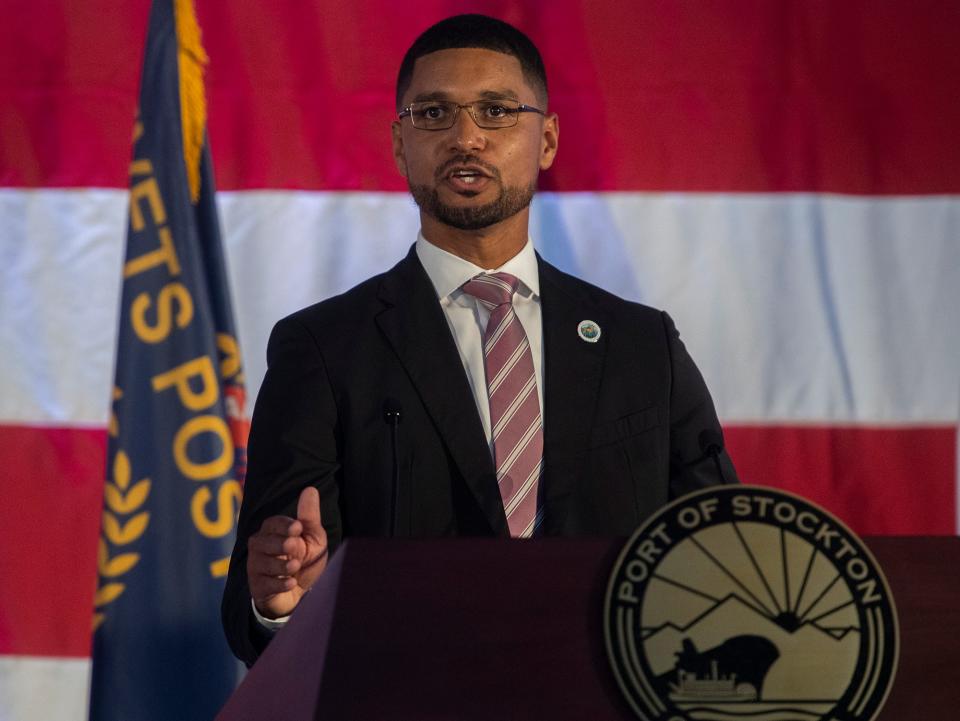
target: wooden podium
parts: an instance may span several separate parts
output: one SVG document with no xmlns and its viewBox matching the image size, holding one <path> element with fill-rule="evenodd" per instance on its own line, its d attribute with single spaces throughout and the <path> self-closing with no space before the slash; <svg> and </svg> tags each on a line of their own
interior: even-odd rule
<svg viewBox="0 0 960 721">
<path fill-rule="evenodd" d="M 289 721 L 400 719 L 533 719 L 570 720 L 633 719 L 608 665 L 602 631 L 603 601 L 608 578 L 624 540 L 545 540 L 472 539 L 432 541 L 354 539 L 344 545 L 291 620 L 270 645 L 217 717 L 221 721 L 284 719 Z M 900 663 L 894 686 L 879 718 L 883 721 L 953 721 L 960 716 L 960 538 L 877 537 L 865 539 L 888 578 L 898 609 L 901 634 Z"/>
</svg>

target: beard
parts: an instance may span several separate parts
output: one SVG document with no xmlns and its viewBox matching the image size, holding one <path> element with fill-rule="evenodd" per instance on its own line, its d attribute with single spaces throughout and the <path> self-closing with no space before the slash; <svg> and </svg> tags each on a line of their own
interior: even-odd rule
<svg viewBox="0 0 960 721">
<path fill-rule="evenodd" d="M 466 207 L 452 206 L 442 201 L 435 186 L 408 184 L 411 193 L 416 203 L 423 212 L 444 224 L 462 230 L 476 230 L 488 227 L 513 216 L 529 206 L 536 191 L 536 182 L 522 187 L 504 187 L 495 168 L 485 163 L 479 163 L 474 159 L 463 159 L 457 158 L 446 164 L 437 172 L 437 183 L 442 182 L 443 170 L 456 161 L 480 164 L 491 173 L 493 181 L 497 183 L 500 189 L 498 196 L 492 201 L 483 205 Z"/>
</svg>

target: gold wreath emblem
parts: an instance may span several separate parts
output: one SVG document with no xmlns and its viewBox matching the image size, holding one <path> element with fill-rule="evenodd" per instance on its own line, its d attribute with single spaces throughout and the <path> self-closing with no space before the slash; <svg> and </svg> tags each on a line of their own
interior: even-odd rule
<svg viewBox="0 0 960 721">
<path fill-rule="evenodd" d="M 112 471 L 113 482 L 105 481 L 104 508 L 97 554 L 98 568 L 98 585 L 94 599 L 93 631 L 97 629 L 105 619 L 104 607 L 118 598 L 126 588 L 118 579 L 132 569 L 140 559 L 140 554 L 131 551 L 123 552 L 123 547 L 131 545 L 143 535 L 149 523 L 149 512 L 139 510 L 147 500 L 151 487 L 151 482 L 147 477 L 131 485 L 131 460 L 121 448 L 115 455 Z M 117 436 L 116 416 L 111 418 L 109 430 L 112 436 Z M 118 388 L 114 390 L 114 400 L 118 399 L 121 394 Z M 111 547 L 116 554 L 111 556 Z"/>
</svg>

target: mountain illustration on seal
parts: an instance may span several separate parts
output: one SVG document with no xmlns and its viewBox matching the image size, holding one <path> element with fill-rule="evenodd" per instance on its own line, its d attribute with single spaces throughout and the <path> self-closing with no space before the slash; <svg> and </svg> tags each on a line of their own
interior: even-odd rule
<svg viewBox="0 0 960 721">
<path fill-rule="evenodd" d="M 730 524 L 705 529 L 678 543 L 656 568 L 648 586 L 635 637 L 651 671 L 650 681 L 661 698 L 683 704 L 776 703 L 790 700 L 792 710 L 799 703 L 825 703 L 840 700 L 856 670 L 861 638 L 854 597 L 833 563 L 804 539 L 772 527 L 749 523 Z"/>
</svg>

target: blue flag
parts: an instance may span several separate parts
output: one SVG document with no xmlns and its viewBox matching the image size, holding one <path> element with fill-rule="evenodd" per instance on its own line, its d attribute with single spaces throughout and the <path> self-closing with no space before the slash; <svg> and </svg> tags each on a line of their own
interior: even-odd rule
<svg viewBox="0 0 960 721">
<path fill-rule="evenodd" d="M 219 604 L 233 542 L 245 464 L 246 430 L 242 366 L 233 321 L 215 204 L 212 168 L 206 140 L 203 72 L 206 61 L 190 0 L 154 0 L 151 10 L 130 176 L 130 208 L 101 532 L 98 553 L 98 583 L 95 597 L 91 713 L 92 721 L 186 720 L 210 721 L 236 685 L 239 671 L 221 632 Z"/>
</svg>

